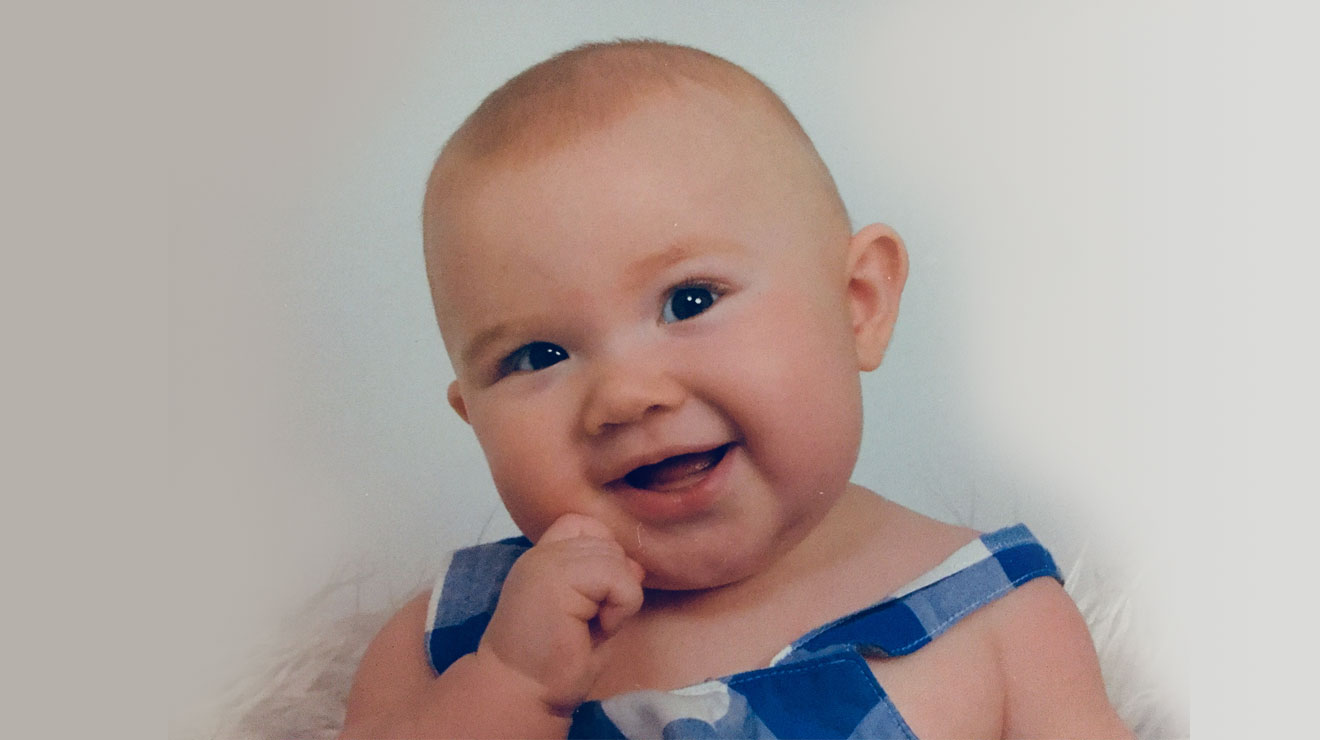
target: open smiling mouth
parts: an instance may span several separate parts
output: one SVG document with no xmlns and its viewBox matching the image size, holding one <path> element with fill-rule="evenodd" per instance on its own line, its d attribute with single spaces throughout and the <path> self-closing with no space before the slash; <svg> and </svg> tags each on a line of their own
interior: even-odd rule
<svg viewBox="0 0 1320 740">
<path fill-rule="evenodd" d="M 706 451 L 677 455 L 653 464 L 639 467 L 628 473 L 622 480 L 634 488 L 658 492 L 668 492 L 681 490 L 698 482 L 706 472 L 718 465 L 734 444 L 729 443 Z"/>
</svg>

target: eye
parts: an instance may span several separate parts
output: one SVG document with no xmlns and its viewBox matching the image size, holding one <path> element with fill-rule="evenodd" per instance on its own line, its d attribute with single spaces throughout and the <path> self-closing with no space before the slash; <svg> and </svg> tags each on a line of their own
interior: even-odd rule
<svg viewBox="0 0 1320 740">
<path fill-rule="evenodd" d="M 712 286 L 698 284 L 694 285 L 685 285 L 675 288 L 670 294 L 664 305 L 662 312 L 662 322 L 667 323 L 672 323 L 689 319 L 709 309 L 719 297 L 718 291 Z"/>
<path fill-rule="evenodd" d="M 523 346 L 511 353 L 501 364 L 504 373 L 529 372 L 541 370 L 568 359 L 568 353 L 559 346 L 546 342 L 534 342 Z"/>
</svg>

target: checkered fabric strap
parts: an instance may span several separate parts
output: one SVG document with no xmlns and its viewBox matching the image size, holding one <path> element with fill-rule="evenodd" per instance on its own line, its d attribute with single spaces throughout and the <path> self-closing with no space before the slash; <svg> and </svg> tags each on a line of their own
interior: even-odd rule
<svg viewBox="0 0 1320 740">
<path fill-rule="evenodd" d="M 489 623 L 500 595 L 505 578 L 515 561 L 533 545 L 527 538 L 517 537 L 458 550 L 452 554 L 448 567 L 442 570 L 432 593 L 427 620 L 426 642 L 428 658 L 437 674 L 441 673 L 462 656 L 476 651 L 481 637 Z"/>
<path fill-rule="evenodd" d="M 984 535 L 955 552 L 940 565 L 878 604 L 820 628 L 797 641 L 784 656 L 784 663 L 808 656 L 834 645 L 854 645 L 863 653 L 890 656 L 904 655 L 919 649 L 973 611 L 996 600 L 1020 585 L 1035 578 L 1049 576 L 1063 583 L 1052 557 L 1024 525 L 1019 524 Z"/>
</svg>

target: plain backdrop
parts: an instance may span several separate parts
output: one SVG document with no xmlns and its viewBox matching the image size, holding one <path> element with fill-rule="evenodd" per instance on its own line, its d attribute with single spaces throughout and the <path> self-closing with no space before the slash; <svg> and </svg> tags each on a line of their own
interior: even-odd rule
<svg viewBox="0 0 1320 740">
<path fill-rule="evenodd" d="M 181 14 L 169 31 L 180 66 L 164 90 L 173 131 L 169 182 L 169 393 L 168 608 L 179 635 L 166 647 L 171 733 L 205 722 L 211 704 L 316 591 L 337 578 L 366 576 L 352 598 L 326 607 L 339 613 L 396 603 L 425 581 L 445 550 L 509 533 L 475 439 L 444 401 L 451 374 L 431 312 L 421 256 L 419 210 L 426 174 L 444 139 L 490 90 L 535 61 L 584 41 L 645 36 L 694 45 L 739 62 L 774 88 L 796 113 L 836 178 L 856 226 L 884 220 L 905 238 L 913 262 L 897 331 L 883 367 L 865 378 L 866 429 L 856 481 L 921 512 L 987 529 L 1023 520 L 1054 550 L 1065 573 L 1079 558 L 1132 594 L 1131 625 L 1181 712 L 1191 680 L 1199 523 L 1233 524 L 1223 463 L 1242 451 L 1221 437 L 1215 411 L 1235 409 L 1237 372 L 1214 358 L 1245 339 L 1243 312 L 1231 296 L 1245 278 L 1224 237 L 1233 213 L 1231 159 L 1246 135 L 1224 94 L 1240 71 L 1233 45 L 1243 30 L 1233 12 L 1216 3 L 872 2 L 440 2 L 215 4 Z"/>
</svg>

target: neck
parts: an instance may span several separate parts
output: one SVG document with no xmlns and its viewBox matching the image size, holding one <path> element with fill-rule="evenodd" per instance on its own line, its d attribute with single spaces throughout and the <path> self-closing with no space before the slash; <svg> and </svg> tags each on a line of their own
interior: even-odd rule
<svg viewBox="0 0 1320 740">
<path fill-rule="evenodd" d="M 726 612 L 746 604 L 766 603 L 778 599 L 785 593 L 819 581 L 822 574 L 836 570 L 839 564 L 859 552 L 884 521 L 892 504 L 869 490 L 849 483 L 822 519 L 798 543 L 782 553 L 766 567 L 746 578 L 717 588 L 689 591 L 647 590 L 645 610 L 657 612 L 680 610 L 687 612 Z"/>
</svg>

